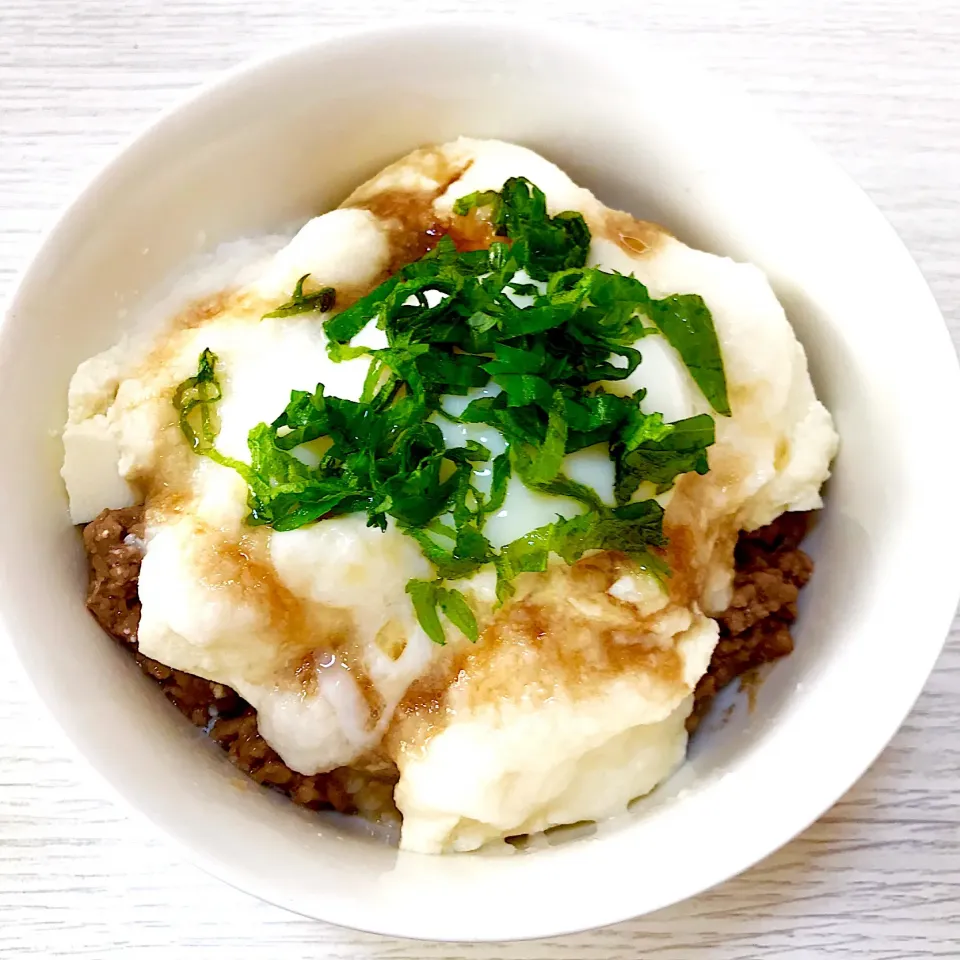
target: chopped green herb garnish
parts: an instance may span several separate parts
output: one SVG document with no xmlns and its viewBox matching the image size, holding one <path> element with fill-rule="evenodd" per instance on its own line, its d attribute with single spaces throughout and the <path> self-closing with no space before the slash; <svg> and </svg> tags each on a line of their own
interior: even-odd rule
<svg viewBox="0 0 960 960">
<path fill-rule="evenodd" d="M 324 287 L 313 293 L 307 294 L 303 293 L 304 284 L 310 275 L 306 274 L 298 280 L 290 301 L 265 314 L 263 318 L 282 318 L 308 312 L 329 312 L 334 306 L 336 297 L 334 287 Z"/>
<path fill-rule="evenodd" d="M 476 642 L 478 638 L 478 625 L 474 614 L 462 593 L 458 590 L 442 587 L 442 581 L 426 581 L 413 579 L 407 583 L 406 591 L 410 596 L 416 613 L 425 633 L 435 642 L 443 646 L 446 642 L 444 629 L 439 617 L 439 611 L 472 642 Z"/>
<path fill-rule="evenodd" d="M 492 224 L 497 235 L 512 240 L 511 256 L 532 279 L 545 281 L 555 272 L 584 265 L 591 240 L 591 234 L 582 216 L 575 212 L 565 212 L 551 218 L 547 213 L 545 196 L 540 189 L 522 177 L 508 179 L 500 192 L 492 191 L 476 192 L 459 199 L 454 206 L 454 213 L 464 215 L 476 207 L 490 207 Z M 526 284 L 526 293 L 536 289 Z"/>
<path fill-rule="evenodd" d="M 656 424 L 641 435 L 642 439 L 632 444 L 629 434 L 612 445 L 616 466 L 615 495 L 618 503 L 627 503 L 641 484 L 647 482 L 654 484 L 658 495 L 670 488 L 678 475 L 687 472 L 708 473 L 707 450 L 715 441 L 715 430 L 712 418 L 704 414 L 665 425 L 658 414 L 645 418 L 647 422 L 656 419 Z"/>
<path fill-rule="evenodd" d="M 716 332 L 710 312 L 699 294 L 671 295 L 661 300 L 651 300 L 647 312 L 669 343 L 679 354 L 694 380 L 717 413 L 727 416 L 731 413 L 727 392 L 723 363 Z"/>
<path fill-rule="evenodd" d="M 204 349 L 199 358 L 197 375 L 187 379 L 178 386 L 173 397 L 173 404 L 179 414 L 179 425 L 182 433 L 195 453 L 206 456 L 225 466 L 235 468 L 250 482 L 251 478 L 247 466 L 240 462 L 224 456 L 216 449 L 215 442 L 219 432 L 219 422 L 216 405 L 222 397 L 222 388 L 216 376 L 217 357 L 210 349 Z"/>
<path fill-rule="evenodd" d="M 510 582 L 520 572 L 542 572 L 547 569 L 550 553 L 556 554 L 568 563 L 573 563 L 589 550 L 616 550 L 627 554 L 647 568 L 659 574 L 667 572 L 648 548 L 665 546 L 667 541 L 662 532 L 663 509 L 655 500 L 649 499 L 608 510 L 603 508 L 568 519 L 560 518 L 553 523 L 533 530 L 504 547 L 496 560 L 498 577 L 497 594 L 501 602 L 514 592 Z"/>
<path fill-rule="evenodd" d="M 182 431 L 194 450 L 240 470 L 249 485 L 250 522 L 288 531 L 332 516 L 364 512 L 368 525 L 386 529 L 388 518 L 415 541 L 436 570 L 437 580 L 410 580 L 407 590 L 424 631 L 437 643 L 445 642 L 442 616 L 472 641 L 479 635 L 476 619 L 463 594 L 447 585 L 493 563 L 501 602 L 513 592 L 512 581 L 519 573 L 546 571 L 551 553 L 571 564 L 589 550 L 619 550 L 659 576 L 667 572 L 656 551 L 665 545 L 662 508 L 655 499 L 635 499 L 644 484 L 659 495 L 682 473 L 708 471 L 706 451 L 714 441 L 714 419 L 704 414 L 673 423 L 640 410 L 645 390 L 624 394 L 607 388 L 631 376 L 641 363 L 641 339 L 659 333 L 675 348 L 714 411 L 730 414 L 720 349 L 710 313 L 700 297 L 682 293 L 657 301 L 636 278 L 585 266 L 591 235 L 581 215 L 569 212 L 550 217 L 543 192 L 524 178 L 511 178 L 502 190 L 471 194 L 455 203 L 455 213 L 487 215 L 497 237 L 487 250 L 460 252 L 448 237 L 351 306 L 325 321 L 329 355 L 335 362 L 369 355 L 371 364 L 358 402 L 325 395 L 323 383 L 313 392 L 293 391 L 287 407 L 272 424 L 260 424 L 249 434 L 250 466 L 226 459 L 216 451 L 216 404 L 221 395 L 212 352 L 201 354 L 197 375 L 182 383 L 175 396 Z M 582 513 L 535 529 L 496 551 L 483 532 L 487 518 L 502 508 L 511 476 L 538 491 L 577 502 Z M 615 466 L 615 508 L 607 507 L 593 490 L 563 473 L 567 455 L 597 444 L 605 445 Z M 487 425 L 500 431 L 508 450 L 495 456 L 478 442 L 447 448 L 438 420 Z M 291 300 L 265 317 L 331 310 L 335 298 L 331 288 L 304 295 L 305 276 L 299 280 Z M 385 331 L 386 348 L 353 347 L 351 340 L 372 322 Z M 293 454 L 297 447 L 320 440 L 319 462 L 309 467 Z M 474 397 L 456 417 L 442 401 L 473 392 Z M 476 482 L 478 464 L 491 478 L 482 490 Z"/>
<path fill-rule="evenodd" d="M 199 358 L 197 374 L 181 383 L 175 392 L 173 402 L 179 413 L 179 422 L 181 430 L 193 450 L 201 454 L 207 454 L 213 449 L 219 429 L 215 404 L 222 398 L 222 390 L 215 373 L 217 358 L 209 349 L 204 349 Z"/>
</svg>

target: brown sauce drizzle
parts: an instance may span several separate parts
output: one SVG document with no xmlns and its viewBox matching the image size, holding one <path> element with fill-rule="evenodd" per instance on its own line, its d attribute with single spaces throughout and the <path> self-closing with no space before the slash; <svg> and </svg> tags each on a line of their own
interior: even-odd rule
<svg viewBox="0 0 960 960">
<path fill-rule="evenodd" d="M 205 586 L 217 592 L 225 592 L 232 603 L 252 608 L 262 617 L 265 639 L 264 660 L 248 677 L 254 682 L 301 689 L 306 695 L 316 692 L 316 672 L 309 667 L 339 660 L 348 646 L 353 632 L 352 620 L 346 611 L 313 603 L 296 595 L 281 581 L 267 555 L 266 535 L 260 530 L 245 533 L 238 542 L 209 531 L 198 531 L 205 542 L 198 554 L 199 574 Z"/>
<path fill-rule="evenodd" d="M 250 646 L 244 678 L 249 682 L 310 695 L 316 694 L 318 670 L 343 668 L 351 674 L 370 712 L 370 727 L 377 723 L 385 707 L 383 699 L 366 673 L 357 647 L 356 628 L 349 610 L 305 598 L 293 592 L 280 578 L 268 555 L 267 532 L 261 529 L 248 529 L 236 540 L 196 521 L 196 565 L 198 577 L 206 588 L 227 597 L 231 606 L 242 606 L 254 612 L 259 621 L 249 635 L 257 638 Z"/>
<path fill-rule="evenodd" d="M 474 212 L 467 216 L 446 218 L 437 215 L 433 203 L 470 168 L 473 160 L 452 161 L 435 147 L 426 147 L 399 162 L 408 170 L 411 166 L 431 185 L 413 189 L 398 187 L 376 190 L 376 183 L 389 176 L 394 167 L 389 167 L 370 184 L 357 190 L 342 206 L 366 209 L 387 225 L 391 236 L 391 255 L 388 269 L 378 283 L 404 266 L 420 258 L 435 247 L 443 236 L 450 236 L 459 251 L 486 249 L 494 239 L 490 224 Z"/>
<path fill-rule="evenodd" d="M 606 593 L 620 577 L 636 568 L 624 554 L 608 551 L 593 554 L 570 566 L 556 565 L 544 574 L 526 574 L 517 579 L 518 595 L 485 622 L 477 645 L 463 644 L 447 652 L 430 674 L 412 683 L 397 710 L 388 740 L 392 748 L 415 749 L 443 727 L 447 716 L 460 707 L 474 708 L 499 701 L 545 701 L 555 696 L 583 698 L 602 693 L 605 684 L 619 676 L 644 674 L 658 684 L 674 688 L 683 684 L 683 660 L 672 644 L 660 645 L 654 637 L 655 626 L 666 610 L 644 617 L 636 606 Z"/>
<path fill-rule="evenodd" d="M 669 233 L 660 225 L 652 222 L 639 220 L 625 211 L 605 210 L 599 223 L 591 224 L 592 231 L 595 235 L 615 243 L 630 256 L 645 256 L 655 249 Z"/>
<path fill-rule="evenodd" d="M 438 217 L 433 210 L 433 202 L 446 187 L 435 194 L 413 194 L 397 191 L 382 194 L 363 204 L 363 207 L 391 226 L 391 257 L 384 279 L 407 264 L 419 259 L 434 248 L 443 236 L 449 236 L 460 252 L 488 248 L 494 237 L 490 224 L 474 214 L 448 219 Z"/>
</svg>

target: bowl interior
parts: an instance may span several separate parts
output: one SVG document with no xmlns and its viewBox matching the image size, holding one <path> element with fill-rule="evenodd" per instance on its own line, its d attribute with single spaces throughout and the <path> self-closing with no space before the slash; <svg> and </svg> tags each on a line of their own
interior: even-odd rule
<svg viewBox="0 0 960 960">
<path fill-rule="evenodd" d="M 946 569 L 925 572 L 925 606 L 903 603 L 898 588 L 918 562 L 960 532 L 947 482 L 959 465 L 956 451 L 945 451 L 933 418 L 916 417 L 917 397 L 942 414 L 959 409 L 956 361 L 935 305 L 908 256 L 884 220 L 839 170 L 803 142 L 643 36 L 622 40 L 525 28 L 469 27 L 451 24 L 379 30 L 328 39 L 232 75 L 155 124 L 93 182 L 49 236 L 11 304 L 0 342 L 0 402 L 12 412 L 0 428 L 9 459 L 0 476 L 0 500 L 13 506 L 0 533 L 0 607 L 4 626 L 40 695 L 78 748 L 116 791 L 218 875 L 240 887 L 310 916 L 390 934 L 441 939 L 496 939 L 553 934 L 619 920 L 683 898 L 742 869 L 784 842 L 832 803 L 870 763 L 912 704 L 938 652 L 956 601 L 957 586 Z M 811 542 L 818 569 L 803 598 L 794 654 L 770 672 L 752 712 L 739 707 L 725 724 L 708 723 L 679 774 L 620 820 L 521 854 L 434 858 L 395 853 L 341 818 L 310 815 L 248 782 L 175 711 L 83 611 L 85 565 L 58 476 L 67 381 L 78 362 L 118 339 L 131 312 L 190 257 L 235 237 L 266 232 L 332 207 L 377 167 L 414 147 L 460 135 L 512 139 L 543 152 L 609 204 L 661 222 L 687 242 L 765 268 L 808 351 L 818 391 L 835 415 L 843 441 L 825 512 Z M 946 505 L 933 526 L 922 514 L 930 502 Z"/>
</svg>

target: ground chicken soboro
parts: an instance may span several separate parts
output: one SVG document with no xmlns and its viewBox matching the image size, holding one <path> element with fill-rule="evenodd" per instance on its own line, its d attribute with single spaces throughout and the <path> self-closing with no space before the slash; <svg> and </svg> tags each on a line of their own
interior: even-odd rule
<svg viewBox="0 0 960 960">
<path fill-rule="evenodd" d="M 258 733 L 255 710 L 230 688 L 169 667 L 141 655 L 137 649 L 136 632 L 140 611 L 137 584 L 142 553 L 143 507 L 136 507 L 104 511 L 84 528 L 83 537 L 89 563 L 87 606 L 105 631 L 131 651 L 144 672 L 159 684 L 165 695 L 191 722 L 205 729 L 236 766 L 256 781 L 281 791 L 296 803 L 312 809 L 334 808 L 343 812 L 352 812 L 352 800 L 342 784 L 347 777 L 339 772 L 306 776 L 290 769 Z"/>
<path fill-rule="evenodd" d="M 790 626 L 796 618 L 799 590 L 808 582 L 813 570 L 813 561 L 798 547 L 808 529 L 809 513 L 785 513 L 769 525 L 750 533 L 741 533 L 735 551 L 735 577 L 731 604 L 717 619 L 720 625 L 720 637 L 707 672 L 698 683 L 695 693 L 695 706 L 687 722 L 687 730 L 693 732 L 706 714 L 716 694 L 730 682 L 765 663 L 789 654 L 793 648 Z"/>
<path fill-rule="evenodd" d="M 259 734 L 255 710 L 230 688 L 172 668 L 142 656 L 137 649 L 136 634 L 140 610 L 137 587 L 142 551 L 142 506 L 105 511 L 84 528 L 83 537 L 89 563 L 88 608 L 102 627 L 134 655 L 142 670 L 159 684 L 165 695 L 191 722 L 205 729 L 236 766 L 257 782 L 281 791 L 296 803 L 312 809 L 333 808 L 345 813 L 353 811 L 353 801 L 345 786 L 350 776 L 346 769 L 307 777 L 289 768 Z M 767 527 L 741 534 L 736 548 L 736 571 L 732 604 L 718 618 L 721 634 L 708 670 L 695 689 L 695 707 L 686 725 L 694 732 L 720 690 L 739 676 L 793 651 L 790 627 L 795 618 L 797 596 L 812 574 L 813 561 L 798 547 L 808 527 L 808 514 L 787 512 Z"/>
</svg>

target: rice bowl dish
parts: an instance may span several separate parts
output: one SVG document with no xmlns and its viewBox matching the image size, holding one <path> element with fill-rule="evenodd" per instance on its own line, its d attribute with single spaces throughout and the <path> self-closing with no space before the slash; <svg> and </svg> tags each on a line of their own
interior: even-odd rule
<svg viewBox="0 0 960 960">
<path fill-rule="evenodd" d="M 605 207 L 545 158 L 509 143 L 463 139 L 403 157 L 353 192 L 339 208 L 308 222 L 282 250 L 245 268 L 247 278 L 184 305 L 159 331 L 122 342 L 80 366 L 71 384 L 63 473 L 74 523 L 84 523 L 91 562 L 91 607 L 112 634 L 136 646 L 147 670 L 254 776 L 309 805 L 332 805 L 402 822 L 400 848 L 422 852 L 464 851 L 559 825 L 611 817 L 670 775 L 683 760 L 688 732 L 718 687 L 748 668 L 788 652 L 797 591 L 811 573 L 798 547 L 805 523 L 783 523 L 742 544 L 743 568 L 735 572 L 737 536 L 767 528 L 785 513 L 815 510 L 838 442 L 829 414 L 813 393 L 803 351 L 760 270 L 690 249 L 657 226 Z M 202 706 L 182 690 L 199 678 Z"/>
<path fill-rule="evenodd" d="M 13 506 L 0 533 L 0 624 L 40 701 L 105 791 L 202 869 L 258 898 L 319 920 L 380 934 L 462 942 L 553 936 L 617 922 L 682 901 L 762 860 L 819 816 L 860 777 L 905 717 L 931 670 L 955 610 L 958 582 L 950 564 L 925 566 L 925 604 L 903 603 L 903 561 L 933 555 L 960 532 L 960 513 L 950 489 L 958 452 L 941 444 L 940 418 L 960 408 L 960 377 L 943 320 L 917 268 L 890 226 L 849 177 L 811 144 L 659 39 L 571 31 L 544 25 L 471 23 L 448 21 L 339 32 L 235 70 L 162 116 L 103 168 L 56 223 L 16 288 L 0 332 L 0 396 L 10 411 L 2 435 L 18 466 L 0 473 L 0 497 Z M 221 316 L 227 300 L 260 284 L 274 257 L 309 220 L 340 207 L 359 185 L 419 145 L 449 144 L 464 133 L 530 147 L 632 221 L 657 224 L 724 270 L 766 278 L 803 347 L 814 385 L 842 440 L 819 511 L 788 510 L 769 525 L 732 534 L 732 584 L 727 609 L 700 613 L 718 624 L 719 639 L 693 695 L 684 763 L 621 814 L 501 842 L 499 824 L 430 816 L 444 854 L 423 854 L 399 847 L 398 769 L 348 766 L 312 775 L 295 770 L 263 739 L 258 711 L 233 687 L 149 657 L 138 649 L 140 567 L 151 532 L 144 488 L 118 472 L 119 448 L 95 485 L 122 494 L 90 521 L 72 523 L 62 477 L 68 385 L 79 364 L 116 346 L 122 380 L 136 380 L 141 359 L 170 334 Z M 232 344 L 197 346 L 158 404 L 190 475 L 231 440 Z M 547 568 L 504 577 L 522 603 L 530 577 L 568 575 L 588 583 L 602 610 L 623 613 L 585 536 L 617 505 L 565 515 L 564 554 L 547 554 Z M 453 590 L 472 600 L 465 585 L 431 571 L 416 589 L 431 632 L 440 624 L 446 644 L 429 657 L 437 663 L 483 649 L 481 608 L 476 645 L 445 613 L 441 601 L 471 630 Z M 724 321 L 699 273 L 659 287 L 638 262 L 635 278 L 651 303 L 701 295 L 721 345 Z M 316 398 L 317 371 L 304 382 L 288 381 L 236 431 L 264 424 L 273 436 L 295 389 Z M 357 508 L 285 531 L 250 523 L 247 501 L 239 528 L 260 541 L 370 517 Z M 711 476 L 687 470 L 663 494 L 638 488 L 639 500 L 662 501 L 661 535 L 669 536 L 670 497 Z M 316 310 L 299 318 L 322 333 L 363 291 L 340 285 L 328 318 Z M 490 199 L 463 217 L 489 223 L 489 244 L 515 245 Z M 480 194 L 521 178 L 549 195 L 552 184 L 540 168 L 503 170 Z M 642 334 L 636 375 L 652 373 L 660 333 Z M 527 795 L 549 819 L 560 812 L 554 783 Z M 626 544 L 665 561 L 653 525 Z M 262 307 L 265 314 L 292 303 L 301 274 Z M 668 391 L 658 393 L 663 424 L 703 415 L 667 406 Z M 708 463 L 729 418 L 709 406 L 715 442 L 703 448 Z M 301 300 L 330 298 L 312 274 L 301 287 Z M 460 796 L 426 798 L 434 811 L 465 809 Z M 180 426 L 181 412 L 197 436 L 211 438 L 198 453 Z M 495 527 L 488 517 L 480 531 L 490 545 L 497 585 Z M 590 242 L 611 237 L 586 211 Z M 480 398 L 461 394 L 445 401 L 449 413 Z M 499 780 L 482 808 L 491 815 L 504 790 Z M 923 396 L 938 417 L 917 417 L 916 397 Z M 598 783 L 584 797 L 599 809 L 605 786 Z M 251 311 L 245 325 L 284 326 Z M 606 419 L 615 447 L 625 420 Z M 426 428 L 437 455 L 451 445 Z M 779 658 L 757 683 L 752 667 Z M 146 453 L 157 421 L 143 420 Z M 442 458 L 440 484 L 459 466 Z M 425 324 L 430 355 L 439 330 Z M 599 283 L 585 261 L 583 286 Z M 457 249 L 455 275 L 469 272 Z M 434 237 L 407 261 L 417 265 Z M 540 537 L 530 563 L 543 563 Z M 946 463 L 930 470 L 930 449 Z M 627 282 L 629 301 L 645 299 Z M 202 368 L 203 348 L 217 361 Z"/>
</svg>

